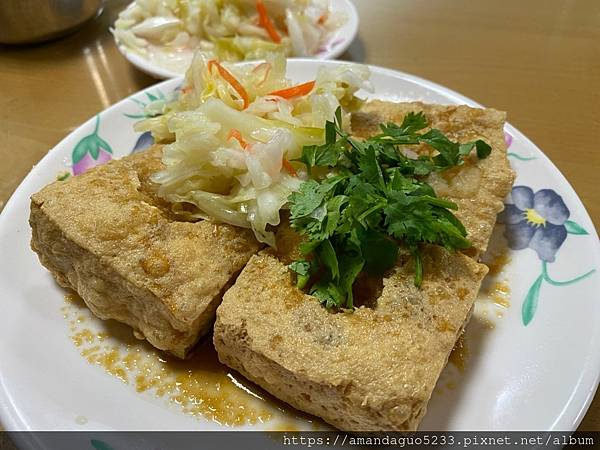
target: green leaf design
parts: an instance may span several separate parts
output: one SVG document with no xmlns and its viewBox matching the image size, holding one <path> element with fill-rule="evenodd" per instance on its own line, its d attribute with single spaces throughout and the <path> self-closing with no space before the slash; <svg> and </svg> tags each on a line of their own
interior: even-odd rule
<svg viewBox="0 0 600 450">
<path fill-rule="evenodd" d="M 84 158 L 88 152 L 94 160 L 98 160 L 100 148 L 112 154 L 113 152 L 109 144 L 103 139 L 98 136 L 99 122 L 99 116 L 97 116 L 94 131 L 89 135 L 81 139 L 74 148 L 72 154 L 72 164 L 76 164 Z"/>
<path fill-rule="evenodd" d="M 107 152 L 112 154 L 113 152 L 109 144 L 103 139 L 96 135 L 96 139 L 95 143 L 97 147 L 97 148 L 101 148 Z"/>
<path fill-rule="evenodd" d="M 522 306 L 522 320 L 524 325 L 526 326 L 530 323 L 534 316 L 537 308 L 538 301 L 540 289 L 542 283 L 544 278 L 542 273 L 536 280 L 530 288 L 526 296 Z"/>
<path fill-rule="evenodd" d="M 558 281 L 552 278 L 548 273 L 547 267 L 547 263 L 544 261 L 542 264 L 542 276 L 546 282 L 554 286 L 567 286 L 578 282 L 584 279 L 593 274 L 597 270 L 593 269 L 584 274 L 571 279 L 562 281 Z"/>
<path fill-rule="evenodd" d="M 80 140 L 73 150 L 72 155 L 72 164 L 76 164 L 83 159 L 89 150 L 89 145 L 90 137 L 92 137 L 95 135 L 87 136 Z"/>
<path fill-rule="evenodd" d="M 98 159 L 100 149 L 98 145 L 95 145 L 97 136 L 96 135 L 92 135 L 88 137 L 89 141 L 88 146 L 89 152 L 93 159 L 96 160 Z"/>
<path fill-rule="evenodd" d="M 521 161 L 529 161 L 537 159 L 537 157 L 528 157 L 522 156 L 516 153 L 512 152 L 508 152 L 507 155 L 508 157 L 512 157 Z"/>
<path fill-rule="evenodd" d="M 569 234 L 578 235 L 588 235 L 589 233 L 581 226 L 575 222 L 570 220 L 567 220 L 564 225 L 565 225 L 566 229 Z"/>
<path fill-rule="evenodd" d="M 132 114 L 124 113 L 124 116 L 133 119 L 142 119 L 146 118 L 146 115 L 144 114 Z"/>
<path fill-rule="evenodd" d="M 146 105 L 145 103 L 137 99 L 133 98 L 129 99 L 143 109 Z"/>
<path fill-rule="evenodd" d="M 157 100 L 166 100 L 167 98 L 163 92 L 159 89 L 155 89 L 155 95 L 149 91 L 144 92 L 149 101 L 147 104 L 143 101 L 133 98 L 128 99 L 135 103 L 138 107 L 142 109 L 142 113 L 134 114 L 130 114 L 126 113 L 122 114 L 126 117 L 133 119 L 143 119 L 149 117 L 153 117 L 148 115 L 143 112 L 148 104 L 149 103 Z"/>
<path fill-rule="evenodd" d="M 92 439 L 90 442 L 93 448 L 97 450 L 114 450 L 111 446 L 104 442 L 100 440 Z"/>
</svg>

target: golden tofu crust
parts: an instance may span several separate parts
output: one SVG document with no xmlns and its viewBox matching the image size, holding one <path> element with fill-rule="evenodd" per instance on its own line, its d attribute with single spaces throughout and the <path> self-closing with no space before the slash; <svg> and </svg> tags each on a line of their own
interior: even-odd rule
<svg viewBox="0 0 600 450">
<path fill-rule="evenodd" d="M 144 337 L 155 347 L 183 357 L 202 335 L 210 331 L 215 311 L 222 294 L 252 255 L 260 248 L 251 231 L 209 221 L 185 222 L 176 220 L 169 208 L 156 194 L 156 188 L 149 176 L 162 168 L 160 145 L 149 150 L 95 168 L 84 174 L 51 184 L 32 196 L 31 205 L 32 248 L 61 285 L 77 291 L 92 311 L 101 319 L 114 319 L 132 326 L 138 335 Z"/>
<path fill-rule="evenodd" d="M 288 268 L 270 251 L 264 251 L 251 258 L 232 288 L 227 291 L 217 311 L 213 340 L 221 362 L 233 368 L 277 397 L 297 408 L 320 417 L 337 428 L 348 431 L 415 430 L 426 411 L 427 404 L 440 374 L 471 310 L 487 267 L 460 253 L 451 253 L 441 248 L 430 246 L 424 252 L 425 277 L 421 288 L 414 287 L 414 263 L 408 255 L 401 256 L 395 269 L 383 279 L 383 291 L 372 307 L 362 306 L 350 313 L 328 311 L 314 298 L 297 289 Z"/>
</svg>

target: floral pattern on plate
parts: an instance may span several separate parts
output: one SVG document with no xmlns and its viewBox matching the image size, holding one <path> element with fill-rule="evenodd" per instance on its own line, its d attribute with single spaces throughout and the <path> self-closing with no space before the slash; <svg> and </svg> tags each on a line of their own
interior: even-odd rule
<svg viewBox="0 0 600 450">
<path fill-rule="evenodd" d="M 594 269 L 572 279 L 564 281 L 556 281 L 548 273 L 548 263 L 555 262 L 557 253 L 569 235 L 588 235 L 587 231 L 574 221 L 569 220 L 570 212 L 560 195 L 551 189 L 542 189 L 535 192 L 528 186 L 514 186 L 504 210 L 498 217 L 498 221 L 505 225 L 504 235 L 507 239 L 509 248 L 516 250 L 530 249 L 535 251 L 541 262 L 541 273 L 531 286 L 524 299 L 521 311 L 523 325 L 528 325 L 533 319 L 537 309 L 540 292 L 543 282 L 556 286 L 569 286 L 595 273 Z"/>
<path fill-rule="evenodd" d="M 529 161 L 537 159 L 536 157 L 530 156 L 532 157 L 523 156 L 518 153 L 514 152 L 508 152 L 507 155 L 509 157 L 514 158 L 521 161 Z M 505 140 L 506 148 L 508 149 L 510 148 L 513 141 L 513 136 L 509 133 L 505 131 L 504 136 L 505 134 Z"/>
<path fill-rule="evenodd" d="M 100 119 L 100 115 L 97 115 L 95 125 L 92 133 L 81 139 L 74 147 L 71 156 L 72 170 L 74 175 L 82 174 L 91 168 L 107 162 L 111 160 L 113 155 L 113 151 L 110 145 L 103 139 L 99 135 Z"/>
</svg>

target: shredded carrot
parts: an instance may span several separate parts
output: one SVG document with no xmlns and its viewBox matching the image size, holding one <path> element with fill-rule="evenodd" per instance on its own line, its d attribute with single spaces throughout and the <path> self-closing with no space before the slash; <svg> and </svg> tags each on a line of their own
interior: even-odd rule
<svg viewBox="0 0 600 450">
<path fill-rule="evenodd" d="M 295 97 L 302 96 L 307 94 L 311 92 L 315 85 L 315 81 L 314 80 L 302 84 L 276 91 L 272 92 L 267 95 L 279 96 L 288 99 Z"/>
<path fill-rule="evenodd" d="M 265 83 L 270 73 L 272 68 L 271 64 L 267 62 L 262 62 L 264 63 L 259 64 L 253 69 L 252 73 L 257 73 L 264 68 L 265 73 L 261 81 L 260 81 L 255 85 L 258 87 Z"/>
<path fill-rule="evenodd" d="M 262 0 L 256 0 L 256 5 L 257 11 L 259 15 L 259 22 L 260 26 L 266 30 L 272 41 L 276 43 L 281 43 L 281 38 L 276 29 L 273 23 L 268 15 L 266 8 Z"/>
<path fill-rule="evenodd" d="M 320 26 L 321 25 L 327 20 L 329 14 L 325 13 L 324 14 L 320 16 L 317 22 Z"/>
<path fill-rule="evenodd" d="M 241 134 L 239 130 L 235 129 L 231 129 L 227 137 L 227 140 L 230 140 L 231 138 L 235 138 L 239 143 L 244 150 L 247 150 L 249 145 L 244 139 Z"/>
<path fill-rule="evenodd" d="M 181 89 L 181 93 L 185 94 L 193 90 L 193 87 L 191 86 L 186 86 Z"/>
<path fill-rule="evenodd" d="M 249 97 L 247 92 L 240 82 L 216 60 L 210 60 L 208 63 L 208 69 L 210 73 L 215 65 L 216 66 L 221 77 L 230 84 L 239 95 L 243 102 L 243 109 L 247 108 L 250 102 Z"/>
<path fill-rule="evenodd" d="M 285 170 L 292 176 L 296 177 L 297 176 L 297 172 L 288 160 L 284 158 L 282 161 L 282 165 Z"/>
</svg>

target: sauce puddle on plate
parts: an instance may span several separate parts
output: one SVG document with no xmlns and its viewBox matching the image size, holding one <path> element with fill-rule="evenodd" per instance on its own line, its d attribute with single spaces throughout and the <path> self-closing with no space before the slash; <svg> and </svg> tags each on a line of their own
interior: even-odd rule
<svg viewBox="0 0 600 450">
<path fill-rule="evenodd" d="M 130 328 L 115 321 L 102 321 L 93 316 L 80 297 L 75 294 L 65 296 L 65 305 L 60 309 L 70 326 L 70 338 L 81 354 L 89 363 L 102 367 L 107 373 L 132 386 L 139 392 L 149 392 L 180 407 L 182 411 L 195 417 L 208 419 L 223 425 L 235 426 L 273 421 L 274 430 L 292 430 L 321 428 L 319 420 L 299 412 L 279 402 L 220 363 L 210 338 L 199 344 L 188 359 L 182 360 L 159 351 L 146 342 L 135 338 Z"/>
<path fill-rule="evenodd" d="M 479 343 L 484 336 L 496 327 L 496 322 L 491 318 L 492 314 L 498 319 L 502 318 L 511 305 L 510 299 L 511 293 L 508 272 L 508 266 L 511 261 L 508 247 L 505 239 L 502 235 L 503 230 L 502 226 L 495 226 L 487 251 L 481 258 L 481 262 L 487 265 L 489 271 L 482 283 L 475 305 L 472 318 L 465 331 L 457 341 L 448 359 L 448 363 L 436 385 L 435 392 L 439 394 L 454 390 L 461 385 L 461 380 L 467 370 L 470 357 L 477 358 Z"/>
<path fill-rule="evenodd" d="M 465 341 L 464 332 L 456 342 L 454 347 L 449 357 L 448 362 L 454 365 L 458 369 L 460 373 L 464 373 L 467 359 L 469 355 L 468 347 Z"/>
<path fill-rule="evenodd" d="M 492 234 L 488 249 L 481 259 L 484 264 L 489 268 L 489 272 L 483 281 L 479 295 L 475 312 L 477 316 L 491 328 L 495 327 L 494 322 L 489 318 L 491 309 L 496 318 L 502 318 L 510 306 L 511 289 L 508 280 L 507 268 L 511 260 L 505 238 L 502 235 L 503 227 L 497 225 Z"/>
</svg>

